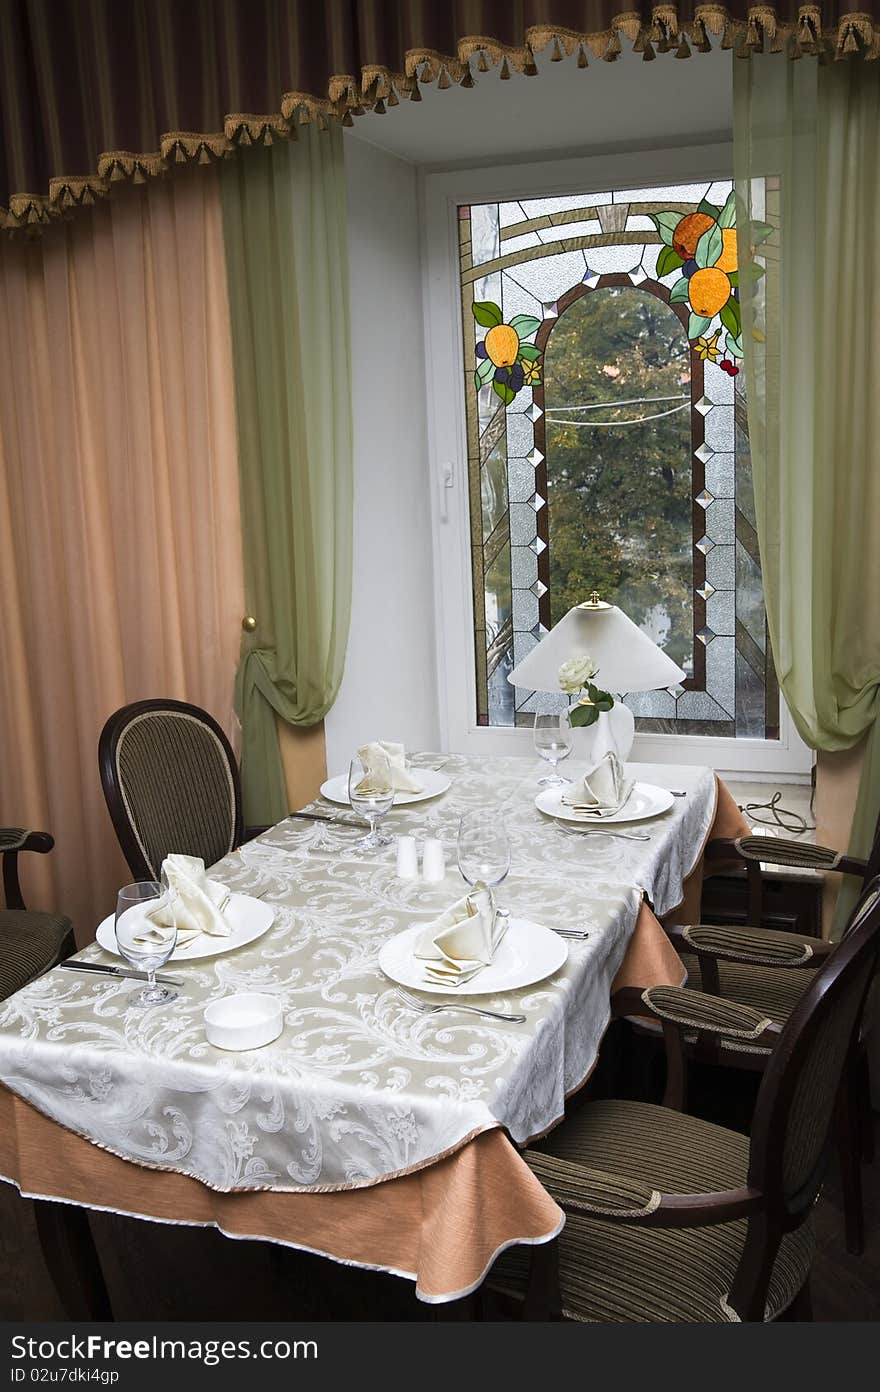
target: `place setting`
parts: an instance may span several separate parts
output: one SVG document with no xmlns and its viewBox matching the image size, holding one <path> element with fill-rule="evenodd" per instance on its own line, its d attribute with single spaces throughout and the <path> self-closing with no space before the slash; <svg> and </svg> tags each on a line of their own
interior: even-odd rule
<svg viewBox="0 0 880 1392">
<path fill-rule="evenodd" d="M 534 800 L 536 808 L 545 815 L 555 819 L 561 830 L 580 828 L 595 834 L 607 834 L 619 839 L 650 840 L 649 831 L 627 829 L 626 824 L 649 821 L 661 816 L 673 806 L 678 793 L 629 777 L 625 766 L 615 752 L 608 750 L 589 764 L 583 775 L 575 779 L 565 779 L 557 773 L 557 764 L 572 752 L 573 740 L 568 710 L 552 713 L 538 713 L 535 718 L 535 749 L 552 764 L 552 774 L 539 780 L 540 790 Z"/>
<path fill-rule="evenodd" d="M 398 994 L 407 1006 L 420 1012 L 465 1011 L 509 1023 L 524 1023 L 526 1016 L 495 1011 L 472 1004 L 473 998 L 504 995 L 550 978 L 565 964 L 568 956 L 567 938 L 586 939 L 586 931 L 554 929 L 513 913 L 497 901 L 497 887 L 507 879 L 511 863 L 511 845 L 503 813 L 482 808 L 461 815 L 457 845 L 457 868 L 469 890 L 427 923 L 417 921 L 385 943 L 379 951 L 378 966 L 398 988 Z M 433 873 L 432 857 L 426 857 L 424 879 L 431 884 L 448 880 Z M 411 862 L 405 858 L 404 878 L 415 878 Z"/>
<path fill-rule="evenodd" d="M 254 895 L 234 891 L 219 881 L 208 877 L 202 858 L 171 854 L 163 861 L 160 880 L 138 881 L 119 889 L 115 914 L 107 916 L 97 927 L 96 942 L 107 954 L 124 960 L 126 966 L 109 965 L 75 957 L 58 964 L 63 970 L 146 982 L 143 990 L 131 998 L 130 1005 L 147 1008 L 173 1001 L 185 983 L 182 977 L 158 974 L 166 964 L 200 961 L 226 955 L 256 941 L 267 932 L 276 918 L 273 908 Z"/>
</svg>

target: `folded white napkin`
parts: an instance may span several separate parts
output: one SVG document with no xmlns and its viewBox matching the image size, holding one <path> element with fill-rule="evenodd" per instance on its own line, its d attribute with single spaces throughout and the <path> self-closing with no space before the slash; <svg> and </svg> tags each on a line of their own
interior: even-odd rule
<svg viewBox="0 0 880 1392">
<path fill-rule="evenodd" d="M 181 855 L 170 855 L 164 860 L 162 868 L 173 902 L 165 902 L 146 914 L 142 940 L 149 943 L 151 934 L 149 920 L 161 927 L 172 927 L 176 922 L 178 944 L 186 943 L 203 933 L 215 936 L 229 936 L 231 929 L 223 914 L 231 896 L 227 886 L 206 877 L 204 861 L 200 858 Z M 153 930 L 158 940 L 162 935 Z"/>
<path fill-rule="evenodd" d="M 425 978 L 432 983 L 454 988 L 469 980 L 490 963 L 506 931 L 508 919 L 496 915 L 493 895 L 485 885 L 477 884 L 471 893 L 455 903 L 424 929 L 418 940 L 414 955 L 425 964 Z"/>
<path fill-rule="evenodd" d="M 407 771 L 405 747 L 402 743 L 384 741 L 375 741 L 358 748 L 358 755 L 364 767 L 365 776 L 357 788 L 362 789 L 364 784 L 370 777 L 377 760 L 377 754 L 384 754 L 387 758 L 391 769 L 392 785 L 395 791 L 418 793 L 422 791 L 422 785 Z"/>
<path fill-rule="evenodd" d="M 586 773 L 581 781 L 572 783 L 562 794 L 562 802 L 573 809 L 600 816 L 618 812 L 629 797 L 634 785 L 633 780 L 626 777 L 624 767 L 617 755 L 609 751 Z"/>
</svg>

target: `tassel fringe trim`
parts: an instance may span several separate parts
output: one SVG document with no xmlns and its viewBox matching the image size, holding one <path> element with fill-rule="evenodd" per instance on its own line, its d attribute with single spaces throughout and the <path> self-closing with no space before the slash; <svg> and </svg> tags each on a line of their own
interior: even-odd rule
<svg viewBox="0 0 880 1392">
<path fill-rule="evenodd" d="M 96 174 L 60 176 L 50 180 L 48 194 L 14 193 L 7 208 L 0 207 L 0 230 L 36 236 L 49 224 L 112 193 L 112 185 L 124 181 L 138 184 L 163 175 L 174 165 L 189 163 L 208 164 L 234 155 L 239 148 L 297 139 L 297 126 L 314 124 L 322 131 L 335 122 L 349 127 L 369 110 L 380 115 L 403 100 L 421 101 L 420 84 L 472 88 L 477 75 L 497 68 L 503 81 L 516 72 L 531 77 L 539 74 L 535 53 L 551 64 L 576 55 L 578 68 L 588 68 L 589 58 L 612 63 L 622 54 L 624 41 L 647 62 L 660 53 L 683 59 L 719 46 L 747 59 L 755 52 L 783 53 L 790 61 L 813 55 L 821 61 L 859 58 L 870 61 L 880 58 L 880 25 L 865 11 L 842 15 L 836 26 L 823 28 L 819 5 L 800 5 L 796 20 L 782 20 L 771 5 L 752 5 L 745 20 L 735 19 L 722 4 L 698 4 L 692 20 L 681 24 L 675 4 L 655 4 L 647 26 L 638 11 L 620 12 L 606 30 L 586 33 L 547 24 L 527 28 L 522 46 L 505 45 L 486 35 L 459 39 L 455 55 L 421 48 L 407 51 L 402 72 L 375 65 L 364 67 L 360 75 L 342 74 L 331 76 L 326 97 L 296 91 L 283 94 L 279 112 L 266 114 L 236 113 L 225 116 L 222 132 L 171 132 L 162 136 L 156 152 L 109 151 L 100 156 Z"/>
</svg>

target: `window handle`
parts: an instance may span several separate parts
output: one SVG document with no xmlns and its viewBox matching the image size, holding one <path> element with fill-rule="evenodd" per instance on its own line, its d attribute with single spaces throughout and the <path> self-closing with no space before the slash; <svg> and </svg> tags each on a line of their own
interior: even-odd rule
<svg viewBox="0 0 880 1392">
<path fill-rule="evenodd" d="M 449 518 L 449 513 L 447 491 L 455 487 L 454 463 L 447 461 L 440 465 L 440 516 L 442 521 L 446 522 Z"/>
</svg>

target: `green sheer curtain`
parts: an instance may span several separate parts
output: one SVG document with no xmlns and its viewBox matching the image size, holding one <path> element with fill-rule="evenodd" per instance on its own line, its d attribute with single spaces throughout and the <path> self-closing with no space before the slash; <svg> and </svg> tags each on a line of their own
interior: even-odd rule
<svg viewBox="0 0 880 1392">
<path fill-rule="evenodd" d="M 222 195 L 236 390 L 246 605 L 257 626 L 244 633 L 235 700 L 242 724 L 242 776 L 246 820 L 251 824 L 275 822 L 288 812 L 275 716 L 300 727 L 318 723 L 332 704 L 342 677 L 349 622 L 352 554 L 352 448 L 346 210 L 341 129 L 321 133 L 308 127 L 296 143 L 282 142 L 230 163 L 223 173 Z"/>
<path fill-rule="evenodd" d="M 880 76 L 877 64 L 857 61 L 777 63 L 772 55 L 754 54 L 749 61 L 734 60 L 734 141 L 751 456 L 768 621 L 780 684 L 801 735 L 813 748 L 830 751 L 850 748 L 867 734 L 866 754 L 850 844 L 853 854 L 867 853 L 880 804 L 880 394 L 877 383 L 880 347 Z M 836 928 L 853 900 L 854 885 L 840 895 Z"/>
</svg>

